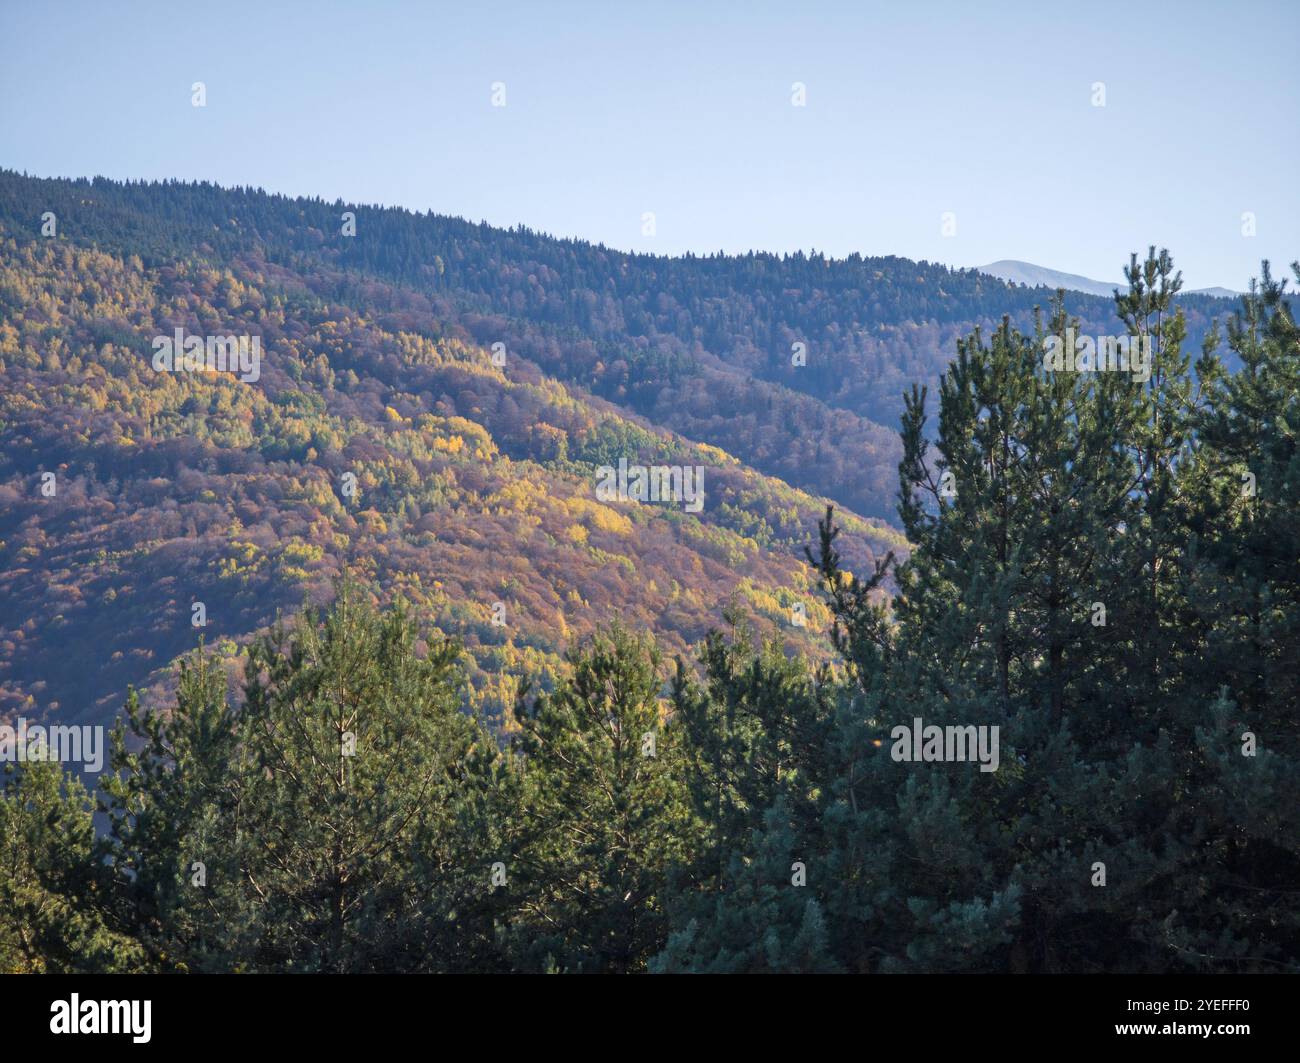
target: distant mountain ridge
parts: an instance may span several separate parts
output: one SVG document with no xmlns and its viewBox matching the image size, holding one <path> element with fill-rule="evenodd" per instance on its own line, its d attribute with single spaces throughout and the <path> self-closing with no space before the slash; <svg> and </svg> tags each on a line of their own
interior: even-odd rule
<svg viewBox="0 0 1300 1063">
<path fill-rule="evenodd" d="M 1001 260 L 975 268 L 978 272 L 1015 284 L 1023 284 L 1029 287 L 1061 288 L 1106 297 L 1111 296 L 1115 289 L 1125 290 L 1127 286 L 1124 282 L 1105 282 L 1017 260 Z M 1240 293 L 1221 287 L 1210 287 L 1202 289 L 1189 289 L 1184 294 L 1193 295 L 1205 295 L 1218 298 L 1236 298 Z"/>
</svg>

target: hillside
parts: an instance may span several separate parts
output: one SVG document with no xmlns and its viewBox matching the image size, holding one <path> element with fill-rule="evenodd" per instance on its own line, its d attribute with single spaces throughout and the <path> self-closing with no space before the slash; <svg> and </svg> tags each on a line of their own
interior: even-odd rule
<svg viewBox="0 0 1300 1063">
<path fill-rule="evenodd" d="M 173 660 L 195 644 L 192 604 L 206 608 L 205 639 L 236 667 L 237 646 L 281 612 L 330 597 L 333 577 L 348 569 L 413 602 L 425 620 L 464 639 L 473 659 L 470 703 L 501 722 L 519 672 L 552 673 L 565 644 L 615 614 L 656 631 L 680 651 L 700 638 L 732 601 L 797 645 L 825 623 L 798 553 L 824 503 L 746 468 L 720 449 L 688 442 L 557 383 L 520 358 L 495 368 L 489 352 L 458 338 L 413 332 L 396 311 L 374 318 L 320 298 L 297 276 L 279 268 L 216 270 L 178 261 L 158 268 L 64 243 L 32 246 L 5 237 L 0 265 L 0 434 L 5 442 L 0 467 L 0 651 L 4 713 L 102 721 L 118 708 L 128 683 L 162 692 Z M 704 467 L 706 506 L 698 515 L 677 507 L 598 501 L 592 488 L 595 467 L 621 457 Z M 266 354 L 256 383 L 217 373 L 165 374 L 151 368 L 150 337 L 176 330 L 259 334 Z M 883 524 L 854 521 L 855 559 L 862 566 L 902 539 Z M 789 623 L 795 601 L 807 601 L 809 630 Z M 68 658 L 99 661 L 95 668 L 67 668 Z M 347 472 L 357 477 L 354 498 L 342 488 Z M 495 602 L 504 603 L 504 625 L 492 624 Z M 54 473 L 52 497 L 43 493 L 44 473 Z"/>
<path fill-rule="evenodd" d="M 812 600 L 802 551 L 828 498 L 840 507 L 845 563 L 861 572 L 904 539 L 878 517 L 893 513 L 899 451 L 894 424 L 902 388 L 939 372 L 959 335 L 1006 312 L 1027 323 L 1038 295 L 974 273 L 893 258 L 829 261 L 817 255 L 657 258 L 446 218 L 195 185 L 42 180 L 0 171 L 0 617 L 0 711 L 100 721 L 116 710 L 129 683 L 159 695 L 199 633 L 236 667 L 238 645 L 304 600 L 325 601 L 339 573 L 356 571 L 386 596 L 405 595 L 428 623 L 464 639 L 473 661 L 468 702 L 504 726 L 518 673 L 553 677 L 564 645 L 617 613 L 682 652 L 737 605 L 792 646 L 823 654 L 824 609 Z M 705 468 L 704 508 L 600 502 L 593 490 L 597 468 L 620 460 Z M 155 372 L 150 362 L 153 337 L 184 333 L 258 335 L 264 354 L 259 377 Z M 1193 333 L 1227 304 L 1194 297 L 1185 301 Z M 1081 318 L 1112 329 L 1109 301 L 1079 296 Z M 791 365 L 793 343 L 806 343 L 807 365 Z M 345 210 L 355 215 L 356 236 L 338 232 Z M 67 669 L 69 657 L 104 662 L 95 669 Z M 797 602 L 808 610 L 807 629 L 790 621 Z M 40 235 L 45 212 L 57 218 L 56 236 Z M 201 632 L 190 623 L 196 602 L 207 611 Z"/>
<path fill-rule="evenodd" d="M 961 338 L 977 324 L 993 326 L 1005 315 L 1026 328 L 1046 294 L 978 273 L 890 256 L 831 259 L 819 254 L 667 257 L 633 254 L 517 228 L 505 230 L 450 217 L 197 184 L 35 179 L 0 170 L 0 221 L 16 239 L 39 239 L 43 212 L 55 214 L 62 238 L 160 266 L 182 257 L 228 266 L 245 259 L 287 268 L 324 299 L 381 313 L 401 312 L 404 327 L 450 331 L 487 348 L 498 341 L 562 383 L 573 384 L 686 437 L 724 448 L 750 467 L 868 515 L 893 520 L 900 450 L 896 431 L 903 392 L 915 382 L 935 384 Z M 1112 298 L 1071 293 L 1067 305 L 1087 332 L 1107 334 L 1116 328 Z M 1180 296 L 1191 345 L 1197 345 L 1214 317 L 1225 317 L 1235 304 L 1206 296 Z"/>
</svg>

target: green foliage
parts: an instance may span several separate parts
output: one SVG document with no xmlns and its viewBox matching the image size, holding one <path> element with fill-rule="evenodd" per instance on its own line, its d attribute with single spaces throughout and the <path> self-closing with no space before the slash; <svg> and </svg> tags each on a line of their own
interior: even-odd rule
<svg viewBox="0 0 1300 1063">
<path fill-rule="evenodd" d="M 28 761 L 20 765 L 6 764 L 0 777 L 0 973 L 119 973 L 136 969 L 141 951 L 135 941 L 115 933 L 97 910 L 106 885 L 97 862 L 91 803 L 83 786 L 50 761 Z"/>
<path fill-rule="evenodd" d="M 616 625 L 568 657 L 571 672 L 553 691 L 527 703 L 527 690 L 521 691 L 519 749 L 525 779 L 522 807 L 525 823 L 515 886 L 528 931 L 524 952 L 528 965 L 568 971 L 624 973 L 641 969 L 662 943 L 666 928 L 664 898 L 671 872 L 690 851 L 696 825 L 686 804 L 678 727 L 667 724 L 660 696 L 659 656 L 652 643 Z"/>
<path fill-rule="evenodd" d="M 503 912 L 490 887 L 490 865 L 504 853 L 515 781 L 490 734 L 460 711 L 458 646 L 443 641 L 416 655 L 413 622 L 401 607 L 378 616 L 355 586 L 345 584 L 328 615 L 305 610 L 292 628 L 280 625 L 248 649 L 242 703 L 237 712 L 227 706 L 224 673 L 201 651 L 184 671 L 174 712 L 141 716 L 133 699 L 114 739 L 114 776 L 104 786 L 111 823 L 106 846 L 115 875 L 114 918 L 133 927 L 152 968 L 172 970 L 293 970 L 348 971 L 485 969 L 497 964 L 496 921 Z"/>
<path fill-rule="evenodd" d="M 1284 288 L 1268 271 L 1225 330 L 1234 373 L 1221 364 L 1212 332 L 1193 367 L 1171 259 L 1152 249 L 1116 303 L 1121 328 L 1153 342 L 1152 374 L 1049 372 L 1042 360 L 1043 338 L 1077 325 L 1058 300 L 1047 319 L 971 331 L 939 384 L 935 438 L 924 388 L 909 393 L 902 417 L 899 514 L 911 548 L 907 558 L 851 567 L 829 506 L 808 559 L 832 620 L 822 655 L 791 645 L 733 606 L 666 680 L 652 635 L 599 625 L 560 662 L 490 626 L 485 606 L 409 575 L 382 610 L 361 585 L 342 583 L 328 612 L 309 611 L 253 640 L 242 660 L 242 697 L 230 703 L 225 661 L 199 651 L 184 664 L 171 710 L 148 714 L 130 697 L 99 792 L 108 831 L 96 842 L 86 793 L 48 764 L 7 771 L 0 797 L 0 964 L 14 970 L 878 972 L 1300 971 L 1300 821 L 1299 655 L 1300 339 Z M 502 433 L 427 411 L 395 388 L 379 420 L 339 416 L 331 424 L 385 506 L 349 516 L 348 534 L 388 543 L 378 526 L 425 520 L 419 463 L 437 459 L 444 492 L 483 476 Z M 555 505 L 554 534 L 599 558 L 607 581 L 625 578 L 623 542 L 643 522 L 574 495 L 546 498 L 540 461 L 478 493 L 521 528 Z M 536 673 L 496 734 L 465 708 L 464 684 L 482 680 L 454 641 L 418 631 L 404 592 L 484 626 L 493 665 Z M 896 759 L 899 730 L 916 722 L 997 730 L 997 771 L 968 761 Z M 234 583 L 277 563 L 306 571 L 312 540 L 278 542 L 241 523 L 222 555 Z M 788 525 L 785 500 L 751 521 L 744 477 L 731 481 L 722 529 L 689 525 L 706 544 L 735 546 Z M 642 428 L 596 428 L 583 462 L 641 442 Z M 786 605 L 790 585 L 770 589 L 744 576 L 732 597 Z M 440 354 L 408 336 L 404 350 L 421 365 Z M 527 587 L 509 571 L 490 590 L 520 596 Z M 321 511 L 343 503 L 319 483 Z M 219 428 L 236 439 L 243 419 L 234 415 Z"/>
</svg>

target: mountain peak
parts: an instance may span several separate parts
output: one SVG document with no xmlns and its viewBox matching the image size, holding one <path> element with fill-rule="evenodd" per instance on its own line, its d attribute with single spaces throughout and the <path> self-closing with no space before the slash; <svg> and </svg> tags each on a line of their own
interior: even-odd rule
<svg viewBox="0 0 1300 1063">
<path fill-rule="evenodd" d="M 977 271 L 1009 282 L 1034 287 L 1042 286 L 1053 289 L 1061 288 L 1106 297 L 1112 295 L 1115 289 L 1125 290 L 1127 286 L 1125 282 L 1105 282 L 1048 268 L 1018 260 L 1000 260 L 983 266 L 975 267 Z M 1196 294 L 1222 298 L 1235 298 L 1241 293 L 1221 287 L 1211 287 L 1202 289 L 1185 290 L 1183 294 L 1192 295 Z"/>
<path fill-rule="evenodd" d="M 1125 288 L 1124 284 L 1103 282 L 1017 260 L 1001 260 L 977 268 L 978 271 L 1012 283 L 1023 284 L 1032 287 L 1042 286 L 1054 289 L 1061 288 L 1102 296 L 1110 296 L 1116 288 Z"/>
</svg>

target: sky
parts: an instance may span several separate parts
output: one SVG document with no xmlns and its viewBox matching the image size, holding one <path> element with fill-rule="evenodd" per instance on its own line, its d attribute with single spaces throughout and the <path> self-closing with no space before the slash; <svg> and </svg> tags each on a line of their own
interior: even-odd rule
<svg viewBox="0 0 1300 1063">
<path fill-rule="evenodd" d="M 1130 252 L 1168 246 L 1189 287 L 1245 288 L 1265 257 L 1280 270 L 1300 255 L 1300 212 L 1297 208 L 1300 5 L 1296 0 L 1155 4 L 724 2 L 438 3 L 88 3 L 0 0 L 0 166 L 43 176 L 200 179 L 355 202 L 396 205 L 657 253 L 819 250 L 828 254 L 898 255 L 968 267 L 1008 258 L 1115 282 Z M 193 106 L 193 83 L 204 83 L 206 106 Z"/>
</svg>

